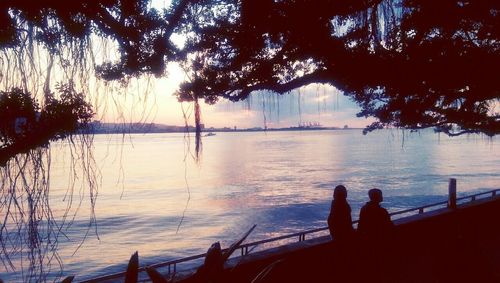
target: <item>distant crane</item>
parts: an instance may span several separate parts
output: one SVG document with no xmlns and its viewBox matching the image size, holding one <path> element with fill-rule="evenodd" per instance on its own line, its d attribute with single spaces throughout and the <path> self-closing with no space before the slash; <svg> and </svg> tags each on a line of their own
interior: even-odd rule
<svg viewBox="0 0 500 283">
<path fill-rule="evenodd" d="M 318 128 L 323 126 L 318 122 L 301 122 L 298 124 L 299 128 Z"/>
</svg>

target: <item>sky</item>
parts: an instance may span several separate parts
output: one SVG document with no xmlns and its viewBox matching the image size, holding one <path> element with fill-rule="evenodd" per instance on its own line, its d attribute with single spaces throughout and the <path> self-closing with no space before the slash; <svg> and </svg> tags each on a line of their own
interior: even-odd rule
<svg viewBox="0 0 500 283">
<path fill-rule="evenodd" d="M 357 118 L 356 114 L 361 109 L 340 91 L 332 86 L 328 85 L 310 85 L 280 96 L 274 93 L 266 92 L 253 93 L 247 101 L 234 103 L 226 100 L 221 100 L 214 105 L 201 104 L 202 122 L 207 127 L 230 127 L 245 128 L 260 127 L 277 128 L 297 126 L 301 123 L 317 123 L 327 127 L 342 127 L 346 124 L 350 127 L 362 128 L 371 123 L 374 119 Z M 189 124 L 194 124 L 193 104 L 179 103 L 174 94 L 178 87 L 180 82 L 184 80 L 184 73 L 176 64 L 169 64 L 166 77 L 152 81 L 150 94 L 144 96 L 144 86 L 134 90 L 129 89 L 127 95 L 109 103 L 120 107 L 107 107 L 99 109 L 96 119 L 107 122 L 137 122 L 154 123 L 180 126 L 185 124 L 184 116 L 188 117 Z M 167 0 L 152 0 L 151 6 L 160 9 L 168 6 L 171 1 Z"/>
<path fill-rule="evenodd" d="M 282 95 L 270 92 L 257 92 L 252 94 L 249 99 L 241 102 L 231 102 L 227 100 L 221 100 L 214 105 L 201 104 L 202 123 L 207 127 L 214 127 L 218 128 L 225 127 L 250 128 L 257 127 L 280 128 L 297 126 L 301 123 L 318 123 L 326 127 L 342 127 L 346 125 L 357 128 L 364 127 L 372 122 L 372 119 L 357 118 L 355 114 L 359 112 L 359 107 L 340 91 L 329 85 L 310 85 Z M 139 94 L 134 97 L 133 90 L 128 97 L 128 102 L 121 103 L 125 122 L 142 122 L 181 126 L 185 123 L 184 112 L 188 118 L 189 124 L 194 124 L 193 103 L 179 103 L 174 95 L 184 75 L 182 71 L 171 65 L 168 69 L 167 76 L 152 82 L 152 90 L 147 99 L 141 98 Z M 111 122 L 118 115 L 112 110 L 107 116 L 107 120 Z"/>
<path fill-rule="evenodd" d="M 342 127 L 347 124 L 350 128 L 361 128 L 371 123 L 372 119 L 357 118 L 355 114 L 359 112 L 359 107 L 340 91 L 329 85 L 309 85 L 282 95 L 270 92 L 257 92 L 252 94 L 249 99 L 241 102 L 231 102 L 227 100 L 221 100 L 214 105 L 201 103 L 202 122 L 207 128 L 211 127 L 220 128 L 224 127 L 251 128 L 256 127 L 281 128 L 297 126 L 301 123 L 317 123 L 326 127 Z M 136 86 L 129 87 L 126 95 L 117 96 L 105 107 L 99 107 L 96 119 L 105 122 L 133 122 L 154 123 L 181 126 L 185 124 L 184 113 L 188 119 L 190 125 L 194 125 L 193 103 L 179 103 L 175 95 L 180 82 L 184 79 L 184 72 L 174 64 L 169 64 L 166 77 L 158 79 L 152 78 L 149 84 L 143 79 L 137 81 Z"/>
<path fill-rule="evenodd" d="M 222 99 L 214 105 L 201 103 L 202 122 L 207 128 L 211 127 L 250 128 L 257 127 L 280 128 L 297 126 L 301 123 L 317 123 L 326 127 L 343 127 L 347 125 L 351 128 L 361 128 L 371 123 L 373 119 L 357 118 L 356 114 L 361 109 L 340 91 L 332 86 L 315 84 L 303 87 L 282 95 L 270 92 L 254 92 L 247 100 L 240 102 L 232 102 Z M 119 105 L 120 110 L 112 110 L 117 107 L 108 107 L 99 109 L 96 119 L 106 122 L 133 122 L 154 123 L 181 126 L 185 124 L 184 113 L 188 119 L 190 125 L 194 125 L 193 103 L 179 103 L 174 95 L 184 77 L 183 71 L 174 64 L 169 64 L 166 77 L 151 80 L 149 95 L 144 95 L 147 83 L 143 81 L 139 82 L 140 87 L 132 87 L 127 90 L 127 95 L 113 100 L 112 105 Z"/>
</svg>

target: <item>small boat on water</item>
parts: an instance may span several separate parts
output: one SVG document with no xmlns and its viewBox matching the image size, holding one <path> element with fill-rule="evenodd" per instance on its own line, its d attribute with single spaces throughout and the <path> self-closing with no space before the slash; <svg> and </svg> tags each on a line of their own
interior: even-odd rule
<svg viewBox="0 0 500 283">
<path fill-rule="evenodd" d="M 212 132 L 210 132 L 204 135 L 205 136 L 215 136 L 216 134 Z"/>
</svg>

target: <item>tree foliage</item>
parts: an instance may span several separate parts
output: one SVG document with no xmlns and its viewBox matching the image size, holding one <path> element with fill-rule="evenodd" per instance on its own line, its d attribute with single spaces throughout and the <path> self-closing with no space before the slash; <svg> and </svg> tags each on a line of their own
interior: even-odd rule
<svg viewBox="0 0 500 283">
<path fill-rule="evenodd" d="M 5 220 L 0 229 L 0 260 L 7 270 L 15 270 L 16 256 L 28 255 L 28 261 L 20 259 L 24 280 L 44 281 L 52 260 L 59 262 L 59 256 L 46 256 L 46 252 L 57 251 L 57 240 L 64 226 L 56 222 L 48 202 L 50 158 L 49 142 L 67 138 L 75 156 L 70 169 L 76 179 L 76 168 L 81 168 L 88 186 L 91 206 L 95 204 L 97 193 L 97 171 L 91 151 L 92 136 L 74 135 L 90 122 L 94 111 L 90 105 L 89 77 L 95 75 L 100 80 L 126 82 L 131 78 L 145 75 L 164 76 L 167 64 L 175 61 L 184 67 L 189 79 L 182 83 L 176 95 L 180 101 L 193 101 L 198 133 L 201 128 L 199 100 L 215 103 L 222 98 L 237 101 L 247 99 L 253 91 L 267 91 L 283 94 L 310 84 L 330 84 L 341 90 L 361 106 L 360 117 L 375 117 L 376 122 L 368 126 L 365 131 L 389 126 L 416 129 L 433 127 L 450 135 L 481 133 L 491 136 L 500 133 L 500 96 L 498 68 L 500 64 L 500 2 L 487 0 L 174 0 L 165 8 L 151 7 L 150 0 L 0 0 L 0 179 L 0 209 Z M 98 52 L 97 39 L 107 43 L 99 47 L 118 51 L 116 56 Z M 92 208 L 89 229 L 96 222 Z M 71 199 L 74 190 L 71 185 L 68 190 Z M 77 146 L 73 139 L 79 139 L 82 146 Z M 6 233 L 12 226 L 17 233 Z"/>
<path fill-rule="evenodd" d="M 33 99 L 30 93 L 23 92 L 20 88 L 15 88 L 7 92 L 0 91 L 0 107 L 3 111 L 0 114 L 0 140 L 2 144 L 0 147 L 0 166 L 4 166 L 9 159 L 19 153 L 24 153 L 30 150 L 38 147 L 47 146 L 49 142 L 65 138 L 70 135 L 78 133 L 82 130 L 86 130 L 94 114 L 91 105 L 86 102 L 82 93 L 77 93 L 71 84 L 58 86 L 59 98 L 55 98 L 54 94 L 50 94 L 44 106 L 40 107 Z"/>
<path fill-rule="evenodd" d="M 88 38 L 92 34 L 100 37 L 109 38 L 115 41 L 119 47 L 120 56 L 117 62 L 108 61 L 96 67 L 98 75 L 105 79 L 111 80 L 131 76 L 136 76 L 144 72 L 162 75 L 165 68 L 165 62 L 173 60 L 176 48 L 169 40 L 175 26 L 182 12 L 188 1 L 175 1 L 171 9 L 165 9 L 161 12 L 156 9 L 150 9 L 148 0 L 133 1 L 129 0 L 75 1 L 64 1 L 42 0 L 38 1 L 22 0 L 5 0 L 0 3 L 0 48 L 11 48 L 24 44 L 26 40 L 34 40 L 44 45 L 51 54 L 59 54 L 65 45 Z"/>
<path fill-rule="evenodd" d="M 244 99 L 255 90 L 268 90 L 282 94 L 312 83 L 331 84 L 343 91 L 361 106 L 360 116 L 378 118 L 365 131 L 391 126 L 415 129 L 434 127 L 451 135 L 480 132 L 492 136 L 500 131 L 498 72 L 494 71 L 500 64 L 500 3 L 492 1 L 458 1 L 454 0 L 432 1 L 421 0 L 389 1 L 312 1 L 308 0 L 270 1 L 217 1 L 219 7 L 214 10 L 209 3 L 198 3 L 202 8 L 193 10 L 191 22 L 195 22 L 188 46 L 188 53 L 195 54 L 192 66 L 196 74 L 193 80 L 182 85 L 179 95 L 182 101 L 200 96 L 212 104 L 222 97 L 235 101 Z"/>
<path fill-rule="evenodd" d="M 288 0 L 216 0 L 172 1 L 170 7 L 162 10 L 151 8 L 148 1 L 117 0 L 64 2 L 51 0 L 29 1 L 5 0 L 0 4 L 1 26 L 0 46 L 5 49 L 21 44 L 25 33 L 35 34 L 34 39 L 43 43 L 50 52 L 57 53 L 59 46 L 73 40 L 95 35 L 112 39 L 117 44 L 120 56 L 117 60 L 104 62 L 95 66 L 97 75 L 107 80 L 117 80 L 146 73 L 163 76 L 167 62 L 181 62 L 189 70 L 190 80 L 183 83 L 178 93 L 179 101 L 203 99 L 214 104 L 220 97 L 235 101 L 246 99 L 253 91 L 266 90 L 282 94 L 311 83 L 330 84 L 343 91 L 361 106 L 360 116 L 378 118 L 367 130 L 390 126 L 416 129 L 435 127 L 451 135 L 466 133 L 484 133 L 492 136 L 500 132 L 498 75 L 495 70 L 500 64 L 500 4 L 496 1 L 470 0 L 346 0 Z M 173 35 L 182 35 L 187 40 L 182 47 L 172 43 Z"/>
</svg>

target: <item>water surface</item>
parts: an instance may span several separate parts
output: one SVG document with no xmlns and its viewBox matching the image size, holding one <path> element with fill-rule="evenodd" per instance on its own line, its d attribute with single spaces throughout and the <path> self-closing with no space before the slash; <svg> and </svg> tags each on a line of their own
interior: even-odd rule
<svg viewBox="0 0 500 283">
<path fill-rule="evenodd" d="M 359 209 L 367 199 L 366 192 L 373 187 L 383 189 L 385 197 L 384 206 L 393 211 L 444 200 L 446 196 L 449 177 L 458 178 L 458 192 L 464 194 L 500 188 L 500 150 L 498 140 L 476 136 L 464 136 L 451 138 L 428 131 L 412 133 L 395 130 L 383 130 L 363 136 L 360 130 L 341 130 L 337 131 L 304 131 L 220 133 L 203 139 L 203 151 L 200 162 L 196 163 L 190 155 L 189 141 L 181 134 L 96 135 L 94 142 L 94 155 L 101 173 L 99 193 L 95 207 L 98 235 L 92 230 L 78 250 L 89 224 L 89 203 L 85 195 L 77 212 L 79 199 L 74 200 L 72 211 L 76 216 L 73 225 L 65 231 L 68 238 L 61 239 L 58 249 L 64 264 L 64 275 L 76 275 L 78 281 L 106 274 L 123 271 L 132 252 L 139 251 L 141 265 L 178 258 L 205 252 L 212 242 L 219 241 L 225 248 L 254 224 L 258 225 L 247 241 L 253 241 L 326 225 L 333 187 L 343 183 L 348 189 L 348 198 L 353 210 L 353 219 L 357 219 Z M 52 146 L 51 204 L 57 219 L 65 211 L 68 200 L 64 198 L 68 184 L 69 153 L 64 145 Z M 3 278 L 15 281 L 16 273 L 10 273 Z"/>
</svg>

